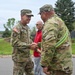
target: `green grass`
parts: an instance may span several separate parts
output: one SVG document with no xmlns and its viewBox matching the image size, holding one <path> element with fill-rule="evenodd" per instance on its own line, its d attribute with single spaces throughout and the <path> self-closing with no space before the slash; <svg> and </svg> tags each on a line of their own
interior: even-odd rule
<svg viewBox="0 0 75 75">
<path fill-rule="evenodd" d="M 10 44 L 11 43 L 6 42 L 4 39 L 0 39 L 0 55 L 11 55 L 12 53 L 12 48 Z M 73 43 L 72 44 L 72 53 L 75 54 L 75 42 Z M 30 50 L 30 53 L 33 54 L 33 50 Z"/>
<path fill-rule="evenodd" d="M 4 39 L 0 39 L 0 55 L 11 55 L 12 51 L 12 47 L 11 47 L 10 43 L 6 42 Z"/>
<path fill-rule="evenodd" d="M 75 54 L 75 43 L 73 43 L 72 46 L 72 53 Z"/>
<path fill-rule="evenodd" d="M 11 55 L 12 53 L 12 45 L 11 47 L 10 43 L 6 42 L 4 39 L 0 39 L 0 55 Z M 30 53 L 33 54 L 33 50 L 30 50 Z"/>
</svg>

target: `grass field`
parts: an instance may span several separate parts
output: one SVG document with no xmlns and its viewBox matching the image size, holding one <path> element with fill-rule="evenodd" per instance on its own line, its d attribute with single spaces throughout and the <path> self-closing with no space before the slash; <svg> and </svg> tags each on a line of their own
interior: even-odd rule
<svg viewBox="0 0 75 75">
<path fill-rule="evenodd" d="M 0 39 L 0 55 L 10 55 L 12 52 L 12 48 L 10 44 L 11 43 L 9 43 L 5 41 L 3 40 L 5 39 Z"/>
<path fill-rule="evenodd" d="M 10 44 L 11 43 L 6 42 L 4 39 L 0 39 L 0 55 L 11 55 L 12 53 L 12 48 Z M 72 46 L 72 54 L 75 54 L 75 43 L 73 43 Z M 31 55 L 33 52 L 31 49 L 30 51 Z"/>
<path fill-rule="evenodd" d="M 72 53 L 75 54 L 75 43 L 73 43 L 72 46 Z"/>
</svg>

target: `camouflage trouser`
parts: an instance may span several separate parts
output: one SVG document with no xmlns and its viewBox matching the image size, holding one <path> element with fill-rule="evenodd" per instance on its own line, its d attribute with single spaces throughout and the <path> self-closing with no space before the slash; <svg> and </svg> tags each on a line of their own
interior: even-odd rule
<svg viewBox="0 0 75 75">
<path fill-rule="evenodd" d="M 67 73 L 66 73 L 62 71 L 50 71 L 50 75 L 72 75 Z"/>
<path fill-rule="evenodd" d="M 33 75 L 33 62 L 30 60 L 26 61 L 28 62 L 14 62 L 13 73 L 13 75 L 24 75 L 25 72 L 25 75 Z"/>
</svg>

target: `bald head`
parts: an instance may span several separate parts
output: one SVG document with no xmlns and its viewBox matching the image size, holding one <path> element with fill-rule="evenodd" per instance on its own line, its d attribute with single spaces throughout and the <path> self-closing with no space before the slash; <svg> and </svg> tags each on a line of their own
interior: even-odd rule
<svg viewBox="0 0 75 75">
<path fill-rule="evenodd" d="M 38 22 L 37 20 L 36 26 L 38 30 L 41 30 L 43 27 L 43 22 L 39 20 Z"/>
<path fill-rule="evenodd" d="M 37 21 L 36 25 L 37 24 L 43 25 L 42 21 Z"/>
</svg>

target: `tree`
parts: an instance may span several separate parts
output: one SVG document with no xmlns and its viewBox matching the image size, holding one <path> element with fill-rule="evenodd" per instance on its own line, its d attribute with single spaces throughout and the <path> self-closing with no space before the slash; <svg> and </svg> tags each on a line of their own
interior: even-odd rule
<svg viewBox="0 0 75 75">
<path fill-rule="evenodd" d="M 75 31 L 75 21 L 73 24 L 74 28 Z"/>
<path fill-rule="evenodd" d="M 3 33 L 2 37 L 5 38 L 10 37 L 11 33 L 7 28 L 6 28 L 4 32 Z"/>
<path fill-rule="evenodd" d="M 13 18 L 9 18 L 6 24 L 4 24 L 4 28 L 6 29 L 6 28 L 11 31 L 15 23 L 15 19 Z"/>
<path fill-rule="evenodd" d="M 75 21 L 75 5 L 74 7 L 75 3 L 71 0 L 57 0 L 56 4 L 54 5 L 56 6 L 55 9 L 56 14 L 63 19 L 70 32 L 74 29 L 73 24 Z"/>
<path fill-rule="evenodd" d="M 4 37 L 10 37 L 11 33 L 11 31 L 15 23 L 15 19 L 13 18 L 9 18 L 6 24 L 3 25 L 5 29 L 5 31 L 3 33 L 2 37 L 6 38 Z"/>
</svg>

